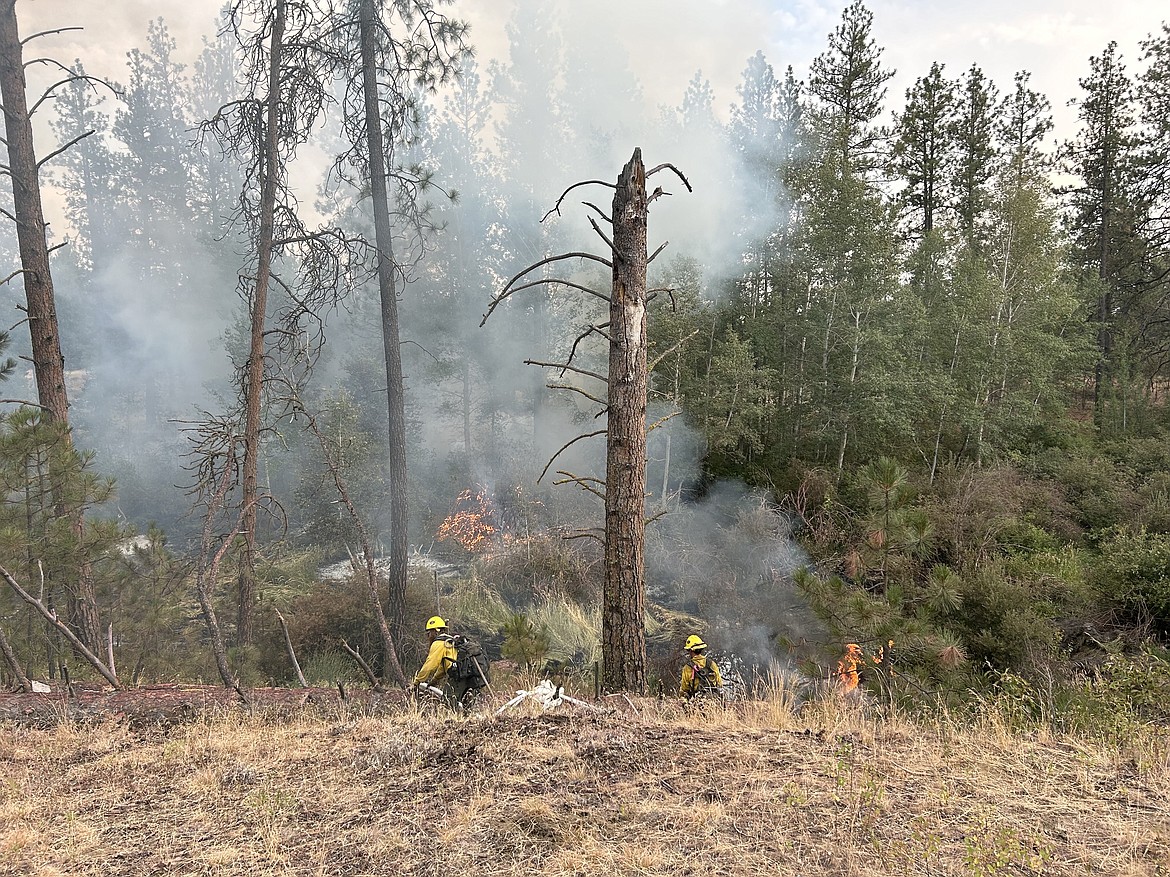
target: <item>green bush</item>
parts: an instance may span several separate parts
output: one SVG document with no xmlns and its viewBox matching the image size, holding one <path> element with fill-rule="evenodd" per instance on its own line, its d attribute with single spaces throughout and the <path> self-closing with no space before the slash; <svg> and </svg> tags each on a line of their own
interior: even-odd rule
<svg viewBox="0 0 1170 877">
<path fill-rule="evenodd" d="M 1165 650 L 1148 649 L 1136 655 L 1113 655 L 1089 678 L 1073 690 L 1063 709 L 1063 715 L 1071 730 L 1092 735 L 1120 739 L 1127 738 L 1138 724 L 1165 724 L 1170 721 L 1170 657 Z"/>
<path fill-rule="evenodd" d="M 1089 530 L 1098 530 L 1117 525 L 1127 519 L 1139 504 L 1135 494 L 1129 486 L 1131 475 L 1127 470 L 1108 459 L 1102 458 L 1075 457 L 1065 462 L 1056 475 L 1069 502 L 1076 510 L 1079 522 Z"/>
<path fill-rule="evenodd" d="M 1170 633 L 1170 535 L 1141 531 L 1134 533 L 1121 528 L 1108 534 L 1100 543 L 1100 557 L 1093 575 L 1094 583 L 1103 596 L 1121 608 L 1135 620 L 1142 621 L 1147 619 L 1163 634 Z"/>
</svg>

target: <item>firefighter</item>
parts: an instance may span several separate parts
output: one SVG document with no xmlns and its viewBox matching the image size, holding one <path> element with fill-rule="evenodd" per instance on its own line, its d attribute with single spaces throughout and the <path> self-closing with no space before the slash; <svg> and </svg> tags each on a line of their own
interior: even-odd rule
<svg viewBox="0 0 1170 877">
<path fill-rule="evenodd" d="M 479 689 L 468 679 L 450 679 L 448 672 L 458 659 L 458 652 L 454 636 L 450 634 L 444 619 L 436 615 L 428 619 L 425 628 L 430 645 L 426 660 L 414 678 L 415 694 L 428 693 L 438 697 L 441 690 L 443 700 L 453 709 L 458 711 L 466 706 Z"/>
<path fill-rule="evenodd" d="M 436 614 L 427 620 L 425 628 L 429 643 L 429 650 L 426 660 L 413 679 L 416 689 L 420 686 L 427 685 L 440 689 L 446 681 L 447 671 L 457 658 L 457 651 L 454 644 L 454 638 L 449 634 L 445 620 Z"/>
<path fill-rule="evenodd" d="M 708 647 L 701 637 L 691 634 L 683 647 L 689 658 L 682 671 L 678 696 L 686 700 L 698 697 L 714 697 L 722 700 L 723 688 L 722 678 L 716 663 L 705 654 Z"/>
</svg>

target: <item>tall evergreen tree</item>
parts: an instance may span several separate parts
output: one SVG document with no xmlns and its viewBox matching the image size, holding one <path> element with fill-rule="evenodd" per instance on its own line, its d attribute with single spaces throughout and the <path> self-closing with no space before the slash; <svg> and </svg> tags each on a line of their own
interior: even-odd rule
<svg viewBox="0 0 1170 877">
<path fill-rule="evenodd" d="M 951 135 L 956 121 L 957 98 L 955 84 L 943 76 L 943 66 L 935 62 L 926 77 L 920 77 L 912 88 L 907 90 L 905 110 L 896 116 L 895 127 L 897 138 L 894 144 L 892 156 L 893 169 L 906 186 L 903 197 L 915 215 L 915 229 L 920 239 L 929 235 L 934 228 L 936 216 L 951 202 L 951 180 L 956 171 L 958 156 L 955 142 Z"/>
<path fill-rule="evenodd" d="M 953 173 L 954 208 L 963 245 L 968 252 L 973 254 L 978 251 L 977 229 L 986 212 L 990 198 L 990 184 L 995 171 L 996 150 L 993 135 L 998 92 L 993 83 L 989 82 L 979 67 L 973 64 L 959 86 L 956 113 L 952 127 L 956 158 Z"/>
<path fill-rule="evenodd" d="M 830 36 L 828 49 L 814 59 L 810 67 L 809 92 L 815 99 L 813 113 L 824 159 L 835 163 L 841 175 L 865 176 L 882 165 L 884 132 L 876 122 L 883 109 L 887 83 L 895 74 L 881 63 L 882 50 L 872 36 L 873 15 L 861 0 L 855 0 L 843 12 L 841 22 Z"/>
<path fill-rule="evenodd" d="M 1128 377 L 1119 373 L 1117 342 L 1119 332 L 1126 333 L 1124 306 L 1140 279 L 1135 274 L 1139 269 L 1141 243 L 1135 235 L 1135 213 L 1140 209 L 1134 200 L 1133 178 L 1134 114 L 1132 84 L 1113 41 L 1101 54 L 1090 59 L 1090 74 L 1079 81 L 1085 95 L 1077 101 L 1081 129 L 1076 139 L 1064 145 L 1065 169 L 1076 176 L 1080 183 L 1070 190 L 1075 255 L 1096 304 L 1093 319 L 1096 328 L 1099 359 L 1095 371 L 1094 398 L 1094 423 L 1100 428 L 1106 426 L 1106 403 L 1114 394 L 1116 381 Z"/>
</svg>

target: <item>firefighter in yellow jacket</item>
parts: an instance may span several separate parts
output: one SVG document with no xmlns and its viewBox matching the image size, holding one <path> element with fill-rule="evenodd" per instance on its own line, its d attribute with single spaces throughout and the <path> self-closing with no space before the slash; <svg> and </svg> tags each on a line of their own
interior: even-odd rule
<svg viewBox="0 0 1170 877">
<path fill-rule="evenodd" d="M 440 689 L 446 680 L 447 671 L 457 658 L 457 652 L 453 638 L 448 632 L 446 623 L 442 617 L 436 615 L 428 619 L 425 628 L 430 644 L 426 660 L 413 679 L 417 689 L 420 685 L 429 685 Z"/>
<path fill-rule="evenodd" d="M 689 700 L 695 697 L 713 697 L 721 700 L 723 692 L 723 681 L 717 664 L 705 654 L 708 647 L 699 635 L 690 635 L 686 641 L 684 648 L 689 658 L 682 671 L 679 690 L 679 697 Z"/>
</svg>

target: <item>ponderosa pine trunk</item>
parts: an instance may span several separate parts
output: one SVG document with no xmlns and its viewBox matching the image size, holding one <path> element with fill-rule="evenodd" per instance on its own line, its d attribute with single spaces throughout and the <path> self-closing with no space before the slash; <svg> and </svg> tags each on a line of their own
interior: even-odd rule
<svg viewBox="0 0 1170 877">
<path fill-rule="evenodd" d="M 394 281 L 393 245 L 388 200 L 387 173 L 378 96 L 376 8 L 374 0 L 361 0 L 359 20 L 363 76 L 363 92 L 366 121 L 365 127 L 377 253 L 377 268 L 387 389 L 388 433 L 388 488 L 391 514 L 387 598 L 387 613 L 394 642 L 402 642 L 408 559 L 407 474 L 404 385 L 400 343 L 399 319 Z M 392 665 L 397 666 L 397 656 L 388 656 Z"/>
<path fill-rule="evenodd" d="M 286 0 L 276 0 L 270 42 L 268 83 L 262 144 L 260 218 L 257 246 L 257 270 L 250 310 L 250 345 L 244 380 L 245 399 L 244 454 L 242 472 L 242 511 L 241 528 L 244 544 L 238 579 L 236 642 L 240 645 L 250 645 L 253 640 L 253 622 L 257 598 L 255 573 L 258 508 L 258 464 L 260 449 L 261 414 L 265 367 L 265 336 L 268 291 L 271 277 L 278 167 L 278 128 L 280 121 L 280 71 L 286 15 Z"/>
<path fill-rule="evenodd" d="M 647 342 L 646 292 L 648 205 L 645 168 L 638 148 L 618 179 L 612 207 L 613 243 L 613 279 L 610 306 L 605 540 L 604 559 L 605 570 L 602 613 L 603 687 L 608 691 L 646 692 L 646 668 L 644 550 L 646 474 Z"/>
<path fill-rule="evenodd" d="M 39 181 L 39 172 L 27 99 L 22 46 L 15 9 L 15 0 L 0 0 L 0 98 L 3 102 L 12 191 L 38 401 L 46 415 L 63 427 L 64 446 L 59 453 L 72 454 L 64 362 L 59 332 Z M 81 641 L 93 651 L 101 645 L 100 627 L 93 578 L 88 563 L 81 561 L 76 569 L 67 572 L 77 580 L 69 613 Z M 53 496 L 57 514 L 68 519 L 75 537 L 80 544 L 84 526 L 81 509 L 72 508 L 60 496 Z M 50 483 L 59 484 L 63 478 L 54 472 Z M 50 462 L 51 472 L 62 464 Z M 61 459 L 55 450 L 54 459 Z"/>
</svg>

